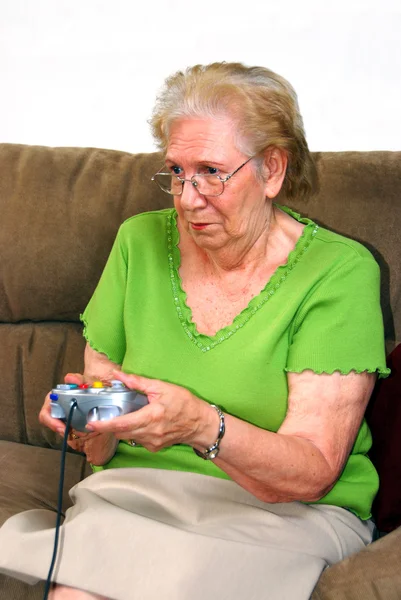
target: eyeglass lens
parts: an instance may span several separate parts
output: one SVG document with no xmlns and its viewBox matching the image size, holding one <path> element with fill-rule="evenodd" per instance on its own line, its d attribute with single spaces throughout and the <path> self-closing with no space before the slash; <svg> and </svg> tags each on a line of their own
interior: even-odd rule
<svg viewBox="0 0 401 600">
<path fill-rule="evenodd" d="M 193 176 L 191 179 L 192 183 L 199 193 L 205 195 L 220 195 L 224 189 L 224 184 L 216 175 L 208 174 L 199 174 Z M 163 191 L 175 195 L 180 195 L 182 192 L 182 181 L 178 178 L 169 174 L 159 173 L 154 176 L 155 180 L 159 185 Z"/>
</svg>

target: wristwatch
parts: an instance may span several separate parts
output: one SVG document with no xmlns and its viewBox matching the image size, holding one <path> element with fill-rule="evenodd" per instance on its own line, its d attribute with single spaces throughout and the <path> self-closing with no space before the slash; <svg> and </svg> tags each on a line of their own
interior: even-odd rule
<svg viewBox="0 0 401 600">
<path fill-rule="evenodd" d="M 218 414 L 220 419 L 218 436 L 214 444 L 208 448 L 205 452 L 200 451 L 194 448 L 193 449 L 196 455 L 205 460 L 212 460 L 216 458 L 219 453 L 220 449 L 220 442 L 224 435 L 225 431 L 225 418 L 223 413 L 219 407 L 214 404 L 210 406 L 215 409 Z"/>
</svg>

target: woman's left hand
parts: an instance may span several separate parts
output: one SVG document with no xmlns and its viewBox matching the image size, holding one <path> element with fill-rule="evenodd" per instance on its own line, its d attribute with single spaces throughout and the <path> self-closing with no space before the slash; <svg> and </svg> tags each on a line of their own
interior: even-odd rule
<svg viewBox="0 0 401 600">
<path fill-rule="evenodd" d="M 198 398 L 186 389 L 176 385 L 157 380 L 134 375 L 128 375 L 120 371 L 115 371 L 113 377 L 123 382 L 128 388 L 137 390 L 148 397 L 149 404 L 135 412 L 108 421 L 92 422 L 86 426 L 88 430 L 100 433 L 112 432 L 117 439 L 126 439 L 133 440 L 151 452 L 155 452 L 175 444 L 186 444 L 202 448 L 207 448 L 215 441 L 219 426 L 219 419 L 215 410 L 206 402 Z"/>
</svg>

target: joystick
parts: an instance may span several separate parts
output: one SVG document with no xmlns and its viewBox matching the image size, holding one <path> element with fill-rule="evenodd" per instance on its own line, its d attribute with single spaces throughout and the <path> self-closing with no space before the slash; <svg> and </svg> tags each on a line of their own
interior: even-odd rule
<svg viewBox="0 0 401 600">
<path fill-rule="evenodd" d="M 113 380 L 110 385 L 106 385 L 102 382 L 96 381 L 90 384 L 59 384 L 50 393 L 51 416 L 66 421 L 73 402 L 77 403 L 72 416 L 71 426 L 78 431 L 87 432 L 85 424 L 96 421 L 105 421 L 137 410 L 148 404 L 147 397 L 135 391 L 128 389 L 120 380 Z"/>
</svg>

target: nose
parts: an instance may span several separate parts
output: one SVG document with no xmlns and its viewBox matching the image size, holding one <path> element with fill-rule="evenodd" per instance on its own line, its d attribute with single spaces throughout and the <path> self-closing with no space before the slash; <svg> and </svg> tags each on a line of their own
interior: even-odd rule
<svg viewBox="0 0 401 600">
<path fill-rule="evenodd" d="M 197 208 L 201 208 L 205 206 L 206 202 L 205 197 L 198 192 L 197 187 L 187 180 L 184 184 L 181 195 L 177 197 L 178 200 L 181 206 L 184 210 L 193 210 Z"/>
</svg>

